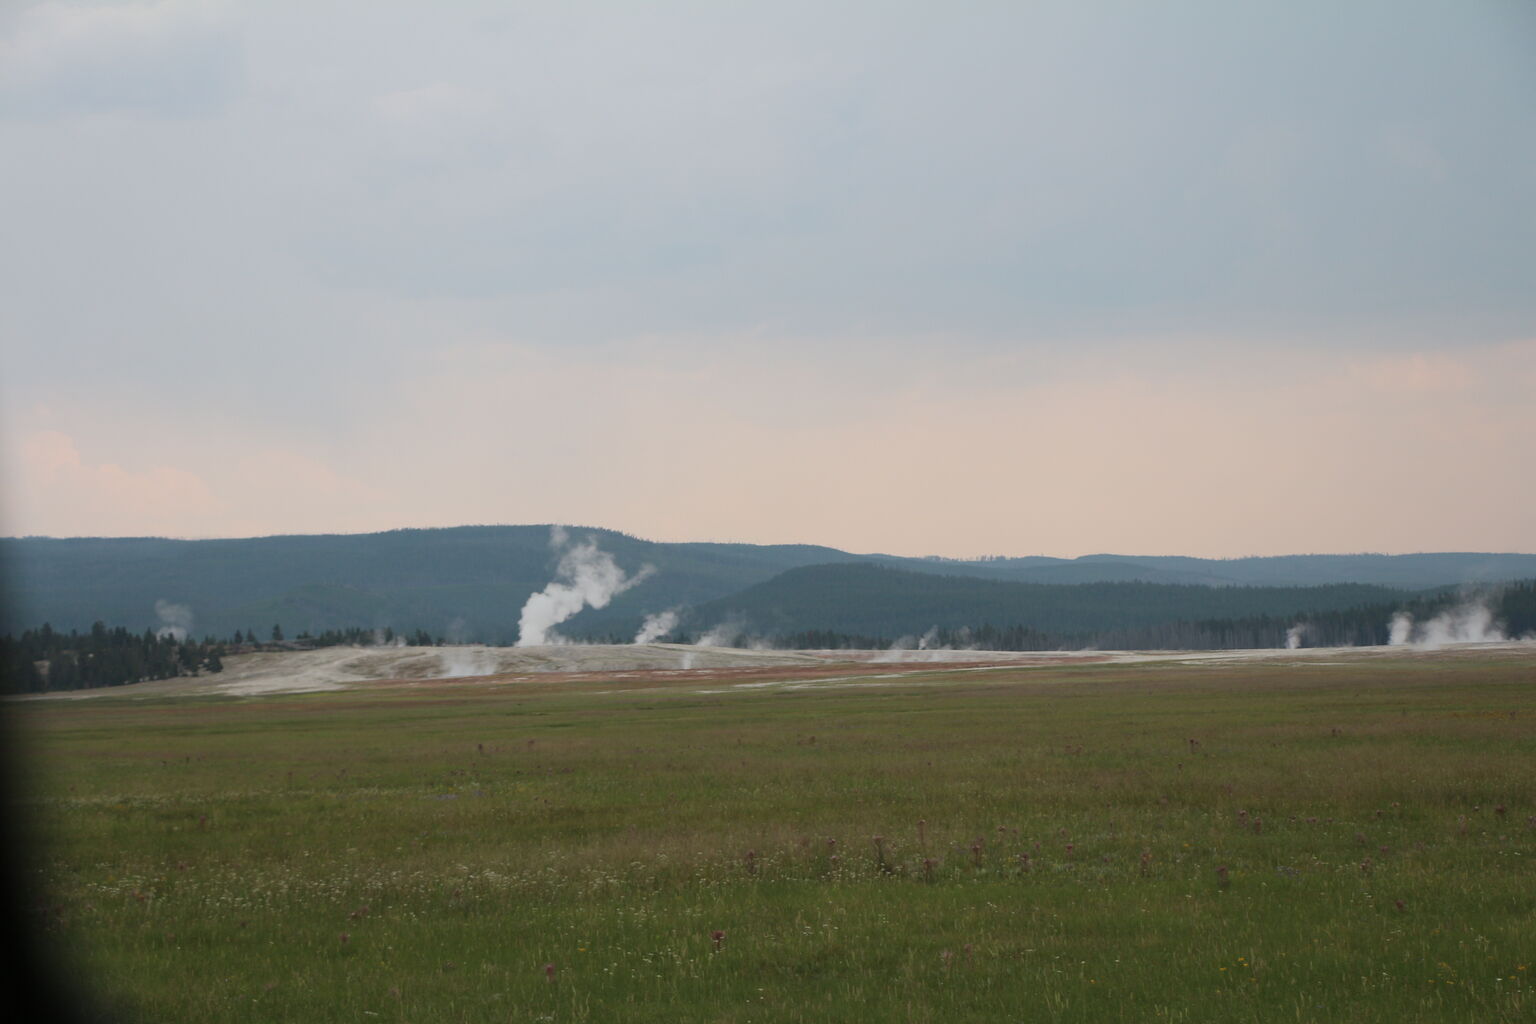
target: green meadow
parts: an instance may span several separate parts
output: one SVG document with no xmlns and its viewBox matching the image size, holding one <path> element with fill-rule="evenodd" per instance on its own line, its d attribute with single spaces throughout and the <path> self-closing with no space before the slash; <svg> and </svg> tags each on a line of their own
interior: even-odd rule
<svg viewBox="0 0 1536 1024">
<path fill-rule="evenodd" d="M 94 995 L 105 1019 L 156 1022 L 823 1022 L 827 1021 L 1512 1022 L 1536 1020 L 1536 671 L 1528 653 L 1360 658 L 1333 665 L 1282 661 L 962 671 L 798 689 L 738 687 L 710 678 L 544 683 L 451 683 L 251 698 L 95 699 L 10 702 L 15 783 L 42 886 L 36 940 Z"/>
</svg>

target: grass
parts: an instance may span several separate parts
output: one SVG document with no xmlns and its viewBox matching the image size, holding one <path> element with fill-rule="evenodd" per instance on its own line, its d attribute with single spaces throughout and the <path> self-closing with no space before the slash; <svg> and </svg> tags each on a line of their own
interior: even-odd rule
<svg viewBox="0 0 1536 1024">
<path fill-rule="evenodd" d="M 91 981 L 108 1017 L 160 1021 L 1086 1021 L 1527 1021 L 1536 1017 L 1536 685 L 1530 658 L 1456 656 L 1302 666 L 1282 663 L 1084 667 L 932 675 L 814 690 L 720 690 L 707 682 L 451 685 L 241 699 L 13 702 L 17 779 L 45 887 L 36 926 L 60 964 Z"/>
</svg>

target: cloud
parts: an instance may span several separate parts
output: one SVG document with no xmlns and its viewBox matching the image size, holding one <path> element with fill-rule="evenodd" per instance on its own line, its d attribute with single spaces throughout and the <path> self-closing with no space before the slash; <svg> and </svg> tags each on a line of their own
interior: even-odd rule
<svg viewBox="0 0 1536 1024">
<path fill-rule="evenodd" d="M 87 462 L 70 435 L 46 429 L 24 436 L 13 458 L 14 471 L 5 490 L 6 519 L 13 528 L 60 535 L 87 534 L 143 535 L 165 532 L 167 528 L 187 527 L 220 507 L 207 482 L 199 474 L 163 464 L 135 470 L 110 462 Z"/>
<path fill-rule="evenodd" d="M 22 432 L 19 442 L 4 452 L 7 470 L 0 525 L 9 534 L 98 535 L 234 536 L 307 531 L 312 523 L 348 521 L 378 530 L 397 525 L 387 507 L 390 491 L 387 484 L 363 483 L 308 455 L 252 443 L 248 452 L 242 439 L 225 448 L 208 439 L 192 440 L 193 424 L 184 436 L 156 434 L 149 424 L 131 424 L 125 418 L 99 428 L 119 435 L 109 442 L 94 436 L 90 447 L 109 447 L 126 430 L 136 435 L 128 446 L 142 448 L 122 461 L 86 457 L 73 435 L 47 429 Z"/>
<path fill-rule="evenodd" d="M 0 111 L 37 118 L 62 115 L 129 112 L 170 118 L 217 112 L 239 89 L 241 78 L 240 48 L 221 5 L 178 0 L 105 5 L 50 2 L 23 9 L 0 41 Z"/>
<path fill-rule="evenodd" d="M 489 113 L 493 105 L 490 99 L 482 92 L 449 82 L 439 82 L 421 87 L 391 92 L 379 97 L 373 104 L 377 113 L 384 122 L 420 128 L 440 123 L 446 119 L 477 119 Z"/>
<path fill-rule="evenodd" d="M 1527 545 L 1531 486 L 1517 473 L 1530 433 L 1531 345 L 1536 314 L 1527 255 L 1536 243 L 1527 169 L 1536 155 L 1530 13 L 1521 5 L 1423 5 L 1394 22 L 1393 46 L 1381 47 L 1379 11 L 1319 3 L 1212 12 L 1196 5 L 995 4 L 958 18 L 929 5 L 783 3 L 703 10 L 663 5 L 451 5 L 428 15 L 390 4 L 43 3 L 0 11 L 0 109 L 12 139 L 0 178 L 0 338 L 6 346 L 0 442 L 19 473 L 21 439 L 54 430 L 76 447 L 76 468 L 7 479 L 6 521 L 24 530 L 208 534 L 499 521 L 600 521 L 659 536 L 807 540 L 906 551 L 1135 548 L 1213 553 L 1301 547 Z M 1388 507 L 1405 510 L 1386 537 L 1370 529 Z M 538 446 L 514 442 L 552 422 L 561 427 Z"/>
<path fill-rule="evenodd" d="M 1381 392 L 1425 396 L 1448 392 L 1461 392 L 1477 386 L 1476 372 L 1465 357 L 1455 353 L 1433 352 L 1415 352 L 1406 354 L 1356 358 L 1352 363 L 1352 374 L 1365 386 Z"/>
</svg>

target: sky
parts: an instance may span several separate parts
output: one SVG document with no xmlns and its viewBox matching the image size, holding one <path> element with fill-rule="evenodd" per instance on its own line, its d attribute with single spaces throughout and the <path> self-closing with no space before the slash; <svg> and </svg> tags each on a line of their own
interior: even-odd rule
<svg viewBox="0 0 1536 1024">
<path fill-rule="evenodd" d="M 1517 0 L 1062 3 L 605 3 L 163 2 L 8 4 L 0 14 L 0 530 L 10 536 L 250 536 L 486 523 L 566 523 L 616 528 L 651 539 L 814 543 L 907 555 L 1180 554 L 1221 557 L 1306 552 L 1536 549 L 1536 6 Z"/>
</svg>

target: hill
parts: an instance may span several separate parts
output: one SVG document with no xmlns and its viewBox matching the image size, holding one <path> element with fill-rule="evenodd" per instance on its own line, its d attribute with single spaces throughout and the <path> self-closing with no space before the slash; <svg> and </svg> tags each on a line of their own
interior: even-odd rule
<svg viewBox="0 0 1536 1024">
<path fill-rule="evenodd" d="M 317 535 L 187 541 L 158 538 L 0 538 L 0 570 L 7 589 L 2 629 L 12 633 L 47 622 L 60 630 L 88 630 L 96 620 L 138 631 L 163 625 L 156 602 L 182 606 L 196 634 L 227 635 L 238 629 L 265 632 L 279 622 L 289 635 L 359 626 L 494 643 L 516 641 L 519 612 L 527 598 L 550 582 L 557 561 L 547 524 L 400 530 L 360 535 Z M 824 546 L 652 542 L 602 528 L 571 528 L 573 538 L 591 537 L 627 575 L 653 567 L 644 582 L 620 594 L 603 610 L 590 609 L 569 622 L 568 634 L 628 638 L 646 615 L 672 608 L 699 607 L 746 592 L 792 569 L 862 562 L 918 576 L 967 579 L 1004 585 L 1140 583 L 1255 588 L 1350 583 L 1417 589 L 1468 582 L 1536 576 L 1536 554 L 1308 555 L 1232 560 L 1101 555 L 1072 559 L 1032 557 L 964 561 L 855 554 Z M 1043 614 L 1070 619 L 1069 608 L 1099 603 L 1114 617 L 1131 614 L 1141 601 L 1175 600 L 1181 610 L 1202 600 L 1181 591 L 1132 590 L 1086 590 L 1039 601 Z M 950 583 L 936 585 L 928 601 L 957 600 L 956 608 L 977 610 L 1001 599 L 1006 612 L 1024 591 L 979 590 L 966 597 Z M 787 589 L 734 602 L 774 623 Z M 927 629 L 917 602 L 904 628 Z M 915 594 L 915 582 L 894 583 L 903 594 Z M 1261 604 L 1266 596 L 1255 592 L 1242 601 Z M 808 621 L 798 612 L 784 612 L 794 621 Z M 1234 607 L 1231 594 L 1214 603 Z M 781 588 L 810 579 L 791 577 Z"/>
<path fill-rule="evenodd" d="M 189 541 L 152 538 L 71 539 L 27 538 L 0 540 L 0 560 L 7 588 L 5 630 L 14 631 L 48 622 L 60 630 L 86 630 L 98 619 L 137 631 L 162 625 L 155 603 L 166 602 L 189 608 L 193 632 L 226 635 L 238 629 L 266 631 L 279 622 L 289 634 L 363 626 L 498 643 L 515 642 L 519 612 L 527 598 L 550 582 L 557 561 L 548 524 L 395 531 L 358 535 L 314 535 Z M 655 570 L 642 585 L 617 596 L 603 619 L 639 623 L 646 613 L 710 600 L 770 578 L 787 568 L 856 557 L 833 549 L 808 545 L 657 544 L 607 529 L 572 529 L 573 537 L 591 537 L 629 575 L 650 564 Z"/>
<path fill-rule="evenodd" d="M 1332 584 L 1315 587 L 1229 587 L 1132 582 L 1065 584 L 1019 583 L 906 571 L 886 566 L 856 563 L 802 567 L 784 572 L 770 580 L 693 609 L 685 625 L 697 634 L 726 623 L 746 634 L 773 636 L 820 630 L 893 640 L 903 635 L 918 636 L 931 629 L 950 630 L 966 627 L 1023 625 L 1040 633 L 1087 639 L 1102 634 L 1176 622 L 1293 617 L 1306 613 L 1403 604 L 1411 595 L 1398 589 L 1366 584 Z"/>
</svg>

